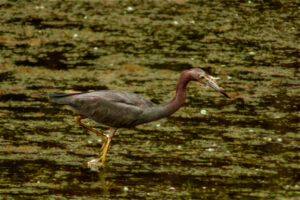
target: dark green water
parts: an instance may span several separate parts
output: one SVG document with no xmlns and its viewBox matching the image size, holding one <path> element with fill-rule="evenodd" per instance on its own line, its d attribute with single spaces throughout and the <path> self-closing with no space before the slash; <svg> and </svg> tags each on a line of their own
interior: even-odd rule
<svg viewBox="0 0 300 200">
<path fill-rule="evenodd" d="M 0 1 L 0 48 L 0 199 L 300 199 L 300 122 L 299 5 L 294 1 L 245 1 L 238 3 L 231 1 L 189 1 L 185 0 L 121 1 L 4 1 Z M 176 83 L 181 71 L 193 67 L 200 67 L 212 76 L 219 77 L 218 82 L 233 98 L 227 99 L 208 88 L 192 82 L 188 88 L 188 99 L 184 107 L 169 118 L 139 126 L 134 129 L 121 129 L 115 137 L 109 154 L 107 167 L 97 173 L 84 167 L 84 163 L 98 156 L 101 145 L 100 139 L 79 127 L 74 122 L 75 113 L 65 107 L 49 103 L 46 94 L 52 92 L 88 91 L 106 89 L 128 90 L 144 96 L 156 103 L 165 103 L 173 97 Z M 105 131 L 106 128 L 89 120 L 89 124 Z"/>
</svg>

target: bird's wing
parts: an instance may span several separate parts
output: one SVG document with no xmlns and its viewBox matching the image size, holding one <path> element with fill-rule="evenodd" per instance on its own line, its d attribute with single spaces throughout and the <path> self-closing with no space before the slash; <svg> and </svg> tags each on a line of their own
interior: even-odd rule
<svg viewBox="0 0 300 200">
<path fill-rule="evenodd" d="M 84 93 L 74 93 L 70 94 L 62 93 L 53 93 L 49 95 L 50 97 L 50 101 L 55 103 L 69 105 L 72 101 L 80 99 L 83 100 L 92 98 L 104 100 L 110 102 L 121 103 L 130 105 L 142 108 L 145 108 L 152 107 L 154 104 L 150 101 L 134 93 L 124 91 L 112 90 L 105 90 L 101 91 L 97 91 Z"/>
<path fill-rule="evenodd" d="M 94 121 L 113 127 L 129 127 L 135 123 L 139 118 L 140 115 L 143 111 L 145 109 L 153 106 L 154 104 L 148 100 L 136 94 L 128 92 L 123 91 L 109 90 L 99 91 L 84 93 L 69 94 L 55 93 L 50 95 L 50 101 L 62 104 L 68 105 L 80 114 L 94 120 Z"/>
<path fill-rule="evenodd" d="M 88 96 L 93 96 L 101 98 L 107 101 L 119 103 L 121 103 L 134 106 L 141 108 L 145 108 L 152 107 L 153 105 L 153 103 L 145 98 L 134 93 L 124 91 L 112 90 L 105 90 L 101 91 L 98 91 L 86 93 L 84 94 Z"/>
</svg>

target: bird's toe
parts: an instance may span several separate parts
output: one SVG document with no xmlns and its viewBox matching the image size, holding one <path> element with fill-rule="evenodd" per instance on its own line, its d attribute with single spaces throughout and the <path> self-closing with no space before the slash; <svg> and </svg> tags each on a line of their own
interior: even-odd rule
<svg viewBox="0 0 300 200">
<path fill-rule="evenodd" d="M 98 159 L 92 159 L 91 161 L 87 162 L 87 167 L 91 169 L 93 171 L 98 171 L 102 168 L 104 168 L 104 164 Z"/>
</svg>

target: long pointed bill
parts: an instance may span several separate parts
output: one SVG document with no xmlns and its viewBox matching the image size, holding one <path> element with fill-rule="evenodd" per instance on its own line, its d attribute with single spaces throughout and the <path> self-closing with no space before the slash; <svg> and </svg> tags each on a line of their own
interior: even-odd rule
<svg viewBox="0 0 300 200">
<path fill-rule="evenodd" d="M 221 88 L 220 88 L 214 80 L 215 80 L 215 79 L 209 76 L 207 78 L 206 76 L 205 83 L 205 84 L 217 91 L 223 94 L 225 97 L 230 98 L 228 94 Z"/>
</svg>

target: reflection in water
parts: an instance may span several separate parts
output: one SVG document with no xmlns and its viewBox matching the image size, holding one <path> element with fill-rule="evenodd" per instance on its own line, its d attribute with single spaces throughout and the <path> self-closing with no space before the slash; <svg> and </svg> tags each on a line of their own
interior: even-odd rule
<svg viewBox="0 0 300 200">
<path fill-rule="evenodd" d="M 296 14 L 297 5 L 292 2 L 243 2 L 153 1 L 133 4 L 129 1 L 71 2 L 50 1 L 41 3 L 20 1 L 2 3 L 3 14 L 1 26 L 4 31 L 0 37 L 2 48 L 0 74 L 0 134 L 0 197 L 10 199 L 68 199 L 72 198 L 95 199 L 261 199 L 293 199 L 299 196 L 299 101 L 299 71 Z M 97 156 L 101 143 L 100 139 L 74 125 L 73 113 L 66 108 L 49 104 L 46 94 L 56 91 L 84 91 L 106 89 L 116 89 L 130 91 L 146 97 L 156 103 L 167 102 L 174 94 L 174 88 L 179 72 L 192 66 L 202 68 L 215 77 L 220 78 L 219 82 L 233 98 L 229 102 L 212 91 L 192 83 L 188 88 L 188 100 L 182 110 L 167 119 L 140 126 L 132 130 L 125 129 L 115 136 L 109 158 L 110 166 L 98 173 L 88 170 L 82 163 Z M 102 126 L 89 122 L 93 126 L 105 131 Z"/>
</svg>

